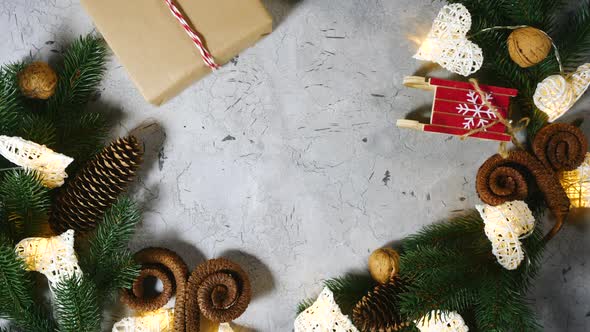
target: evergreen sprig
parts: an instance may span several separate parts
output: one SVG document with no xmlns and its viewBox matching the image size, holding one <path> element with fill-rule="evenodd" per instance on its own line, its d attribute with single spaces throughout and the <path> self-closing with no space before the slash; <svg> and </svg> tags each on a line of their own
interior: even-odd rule
<svg viewBox="0 0 590 332">
<path fill-rule="evenodd" d="M 17 241 L 25 237 L 38 233 L 41 228 L 47 221 L 50 204 L 50 194 L 48 189 L 44 187 L 37 173 L 31 171 L 21 170 L 12 170 L 7 172 L 1 179 L 0 184 L 0 199 L 2 202 L 5 218 L 1 224 L 1 232 L 10 239 Z"/>
<path fill-rule="evenodd" d="M 17 63 L 0 68 L 0 133 L 3 135 L 14 135 L 17 131 L 19 127 L 22 114 L 24 109 L 23 104 L 23 98 L 18 85 L 17 75 L 20 70 L 24 67 L 24 63 Z"/>
<path fill-rule="evenodd" d="M 98 304 L 98 291 L 96 285 L 86 278 L 76 275 L 59 281 L 56 285 L 54 290 L 55 294 L 55 306 L 59 329 L 60 332 L 87 332 L 100 331 L 101 315 Z"/>
<path fill-rule="evenodd" d="M 129 288 L 139 273 L 139 266 L 134 260 L 128 249 L 128 244 L 140 219 L 140 213 L 136 204 L 127 198 L 120 198 L 105 214 L 102 221 L 90 236 L 88 250 L 83 252 L 81 260 L 82 268 L 93 281 L 101 291 L 100 300 L 108 299 L 120 288 Z"/>
<path fill-rule="evenodd" d="M 33 296 L 34 290 L 34 285 L 30 273 L 25 270 L 24 262 L 19 258 L 14 250 L 12 241 L 0 236 L 0 318 L 9 319 L 13 325 L 23 330 L 33 332 L 51 332 L 55 330 L 51 316 L 35 303 Z"/>
</svg>

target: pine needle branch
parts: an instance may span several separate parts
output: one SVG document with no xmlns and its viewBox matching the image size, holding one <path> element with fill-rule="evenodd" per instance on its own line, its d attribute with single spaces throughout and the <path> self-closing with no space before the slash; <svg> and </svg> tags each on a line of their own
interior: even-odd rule
<svg viewBox="0 0 590 332">
<path fill-rule="evenodd" d="M 5 238 L 0 238 L 0 318 L 9 319 L 16 326 L 30 332 L 51 332 L 55 330 L 53 322 L 48 314 L 35 304 L 32 296 L 34 285 L 29 272 L 25 271 L 24 262 L 16 255 L 11 241 Z"/>
<path fill-rule="evenodd" d="M 27 236 L 31 236 L 35 234 L 47 220 L 50 203 L 50 199 L 49 190 L 43 186 L 39 177 L 36 173 L 30 171 L 20 170 L 7 171 L 0 183 L 0 195 L 8 223 L 2 231 L 11 238 L 15 242 Z"/>
<path fill-rule="evenodd" d="M 335 301 L 340 307 L 343 313 L 350 316 L 354 307 L 362 298 L 364 296 L 376 286 L 375 281 L 367 274 L 357 274 L 349 273 L 342 277 L 326 280 L 324 284 L 333 292 Z"/>
<path fill-rule="evenodd" d="M 129 242 L 140 219 L 140 213 L 136 204 L 127 198 L 120 198 L 105 214 L 102 221 L 91 235 L 89 239 L 89 249 L 82 254 L 81 262 L 82 268 L 94 282 L 101 291 L 100 299 L 106 299 L 112 296 L 117 289 L 124 288 L 129 288 L 139 273 L 139 269 L 127 247 Z"/>
<path fill-rule="evenodd" d="M 96 286 L 90 281 L 85 278 L 74 275 L 73 277 L 62 279 L 55 287 L 55 304 L 59 328 L 59 332 L 87 332 L 100 331 L 101 315 L 98 305 L 98 294 Z"/>
<path fill-rule="evenodd" d="M 18 63 L 6 66 L 0 68 L 0 132 L 3 135 L 14 135 L 19 129 L 21 116 L 24 111 L 23 104 L 23 98 L 18 85 L 17 73 L 24 67 L 25 63 Z"/>
<path fill-rule="evenodd" d="M 92 35 L 88 35 L 73 42 L 65 53 L 63 67 L 59 75 L 58 85 L 55 94 L 49 101 L 48 107 L 50 112 L 58 112 L 66 110 L 74 106 L 86 104 L 90 98 L 97 90 L 105 71 L 105 62 L 107 51 L 103 40 L 96 36 Z"/>
</svg>

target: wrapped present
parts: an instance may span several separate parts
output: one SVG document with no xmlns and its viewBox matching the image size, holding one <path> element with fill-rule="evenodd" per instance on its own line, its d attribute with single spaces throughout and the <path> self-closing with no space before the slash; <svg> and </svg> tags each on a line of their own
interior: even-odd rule
<svg viewBox="0 0 590 332">
<path fill-rule="evenodd" d="M 209 51 L 218 66 L 229 61 L 239 53 L 272 31 L 272 18 L 259 0 L 114 0 L 80 0 L 94 20 L 95 24 L 130 75 L 145 98 L 152 103 L 158 105 L 173 97 L 195 81 L 210 73 L 212 69 L 204 59 L 206 58 L 195 44 L 199 41 L 188 35 L 184 25 L 171 9 L 171 4 L 178 8 L 177 13 L 185 19 L 186 25 L 196 32 L 197 39 L 201 39 L 204 51 Z"/>
<path fill-rule="evenodd" d="M 511 98 L 517 96 L 518 90 L 508 88 L 484 85 L 479 85 L 486 99 L 482 101 L 482 96 L 476 90 L 472 83 L 454 81 L 435 78 L 426 79 L 422 77 L 409 76 L 404 79 L 404 84 L 410 87 L 434 91 L 434 95 L 430 123 L 423 124 L 416 121 L 403 119 L 397 121 L 397 126 L 401 128 L 407 128 L 421 131 L 461 136 L 466 135 L 470 137 L 488 140 L 507 142 L 511 140 L 511 136 L 506 133 L 507 127 L 500 121 L 499 117 L 506 119 L 508 116 Z M 491 105 L 495 110 L 490 109 L 487 105 Z"/>
</svg>

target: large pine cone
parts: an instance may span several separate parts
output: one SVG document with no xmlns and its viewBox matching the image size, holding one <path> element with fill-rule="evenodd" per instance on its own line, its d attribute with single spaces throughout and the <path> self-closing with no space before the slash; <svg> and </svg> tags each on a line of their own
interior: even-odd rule
<svg viewBox="0 0 590 332">
<path fill-rule="evenodd" d="M 363 332 L 390 332 L 397 331 L 408 325 L 402 318 L 399 312 L 399 303 L 396 295 L 401 291 L 401 285 L 399 279 L 395 278 L 388 282 L 377 286 L 360 300 L 353 309 L 353 321 L 356 327 Z"/>
<path fill-rule="evenodd" d="M 74 179 L 68 182 L 58 195 L 51 215 L 50 222 L 51 227 L 55 233 L 60 234 L 69 229 L 73 229 L 78 233 L 83 233 L 94 229 L 98 220 L 102 217 L 104 213 L 116 200 L 121 193 L 125 191 L 128 184 L 133 178 L 141 162 L 143 152 L 136 138 L 131 136 L 116 140 L 106 147 L 83 167 L 78 173 Z"/>
</svg>

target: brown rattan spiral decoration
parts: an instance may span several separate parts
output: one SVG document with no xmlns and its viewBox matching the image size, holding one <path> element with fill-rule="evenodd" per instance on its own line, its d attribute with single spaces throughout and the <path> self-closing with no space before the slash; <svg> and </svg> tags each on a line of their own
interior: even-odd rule
<svg viewBox="0 0 590 332">
<path fill-rule="evenodd" d="M 140 275 L 134 282 L 131 289 L 123 290 L 121 300 L 131 308 L 138 311 L 150 311 L 158 309 L 165 305 L 175 293 L 176 301 L 174 312 L 174 332 L 199 331 L 201 313 L 210 320 L 216 322 L 229 322 L 240 316 L 247 308 L 251 298 L 251 288 L 248 275 L 239 265 L 223 258 L 210 260 L 201 264 L 188 276 L 188 269 L 181 257 L 169 249 L 161 248 L 147 248 L 136 253 L 135 258 L 141 265 Z M 150 277 L 157 278 L 163 283 L 163 292 L 153 297 L 146 296 L 143 287 L 145 279 Z"/>
<path fill-rule="evenodd" d="M 198 266 L 192 273 L 189 279 L 185 297 L 186 305 L 186 309 L 187 328 L 189 328 L 188 322 L 199 325 L 199 312 L 203 314 L 208 319 L 215 322 L 228 322 L 233 320 L 240 316 L 247 308 L 251 299 L 251 288 L 249 278 L 245 271 L 238 265 L 226 259 L 221 258 L 210 260 Z"/>
<path fill-rule="evenodd" d="M 476 189 L 482 201 L 490 205 L 496 205 L 515 200 L 524 200 L 528 197 L 534 183 L 543 194 L 549 208 L 556 218 L 556 223 L 554 227 L 546 236 L 547 240 L 554 236 L 561 228 L 569 212 L 570 202 L 556 175 L 555 171 L 576 169 L 583 162 L 587 147 L 587 142 L 585 136 L 577 127 L 566 124 L 552 124 L 543 128 L 537 135 L 533 143 L 533 149 L 535 156 L 525 151 L 512 151 L 506 159 L 497 154 L 488 159 L 479 169 L 476 181 Z"/>
<path fill-rule="evenodd" d="M 150 311 L 158 309 L 164 306 L 174 294 L 184 294 L 188 275 L 188 269 L 181 257 L 171 250 L 163 248 L 145 248 L 135 254 L 136 261 L 141 264 L 140 276 L 134 281 L 131 289 L 122 291 L 121 301 L 126 304 L 131 308 L 138 311 Z M 174 330 L 178 332 L 185 332 L 185 324 L 184 296 L 177 296 L 175 305 L 174 326 Z M 155 297 L 147 297 L 144 293 L 143 286 L 145 279 L 150 277 L 157 278 L 163 283 L 163 291 Z"/>
</svg>

